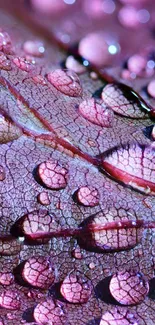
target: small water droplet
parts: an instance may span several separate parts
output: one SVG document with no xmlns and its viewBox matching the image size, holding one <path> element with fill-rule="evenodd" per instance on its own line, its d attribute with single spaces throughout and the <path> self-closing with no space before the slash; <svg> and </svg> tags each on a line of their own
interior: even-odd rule
<svg viewBox="0 0 155 325">
<path fill-rule="evenodd" d="M 7 272 L 3 271 L 4 272 L 0 272 L 0 284 L 7 286 L 8 285 L 12 284 L 14 280 L 14 276 L 11 272 Z"/>
<path fill-rule="evenodd" d="M 96 80 L 98 79 L 98 76 L 96 72 L 95 71 L 91 71 L 90 74 L 91 79 Z"/>
<path fill-rule="evenodd" d="M 5 290 L 0 293 L 0 306 L 6 309 L 14 310 L 18 310 L 20 307 L 20 303 L 21 305 L 19 294 L 18 295 L 17 291 L 13 290 Z"/>
<path fill-rule="evenodd" d="M 70 273 L 63 281 L 63 282 L 60 289 L 62 295 L 65 299 L 71 303 L 86 303 L 89 299 L 91 295 L 92 291 L 92 286 L 91 281 L 84 277 L 75 273 Z"/>
<path fill-rule="evenodd" d="M 34 63 L 35 61 L 32 62 L 31 60 L 31 62 L 25 58 L 23 57 L 16 57 L 13 59 L 13 63 L 20 69 L 26 72 L 29 72 L 33 70 L 34 68 Z"/>
<path fill-rule="evenodd" d="M 4 167 L 0 165 L 0 181 L 3 181 L 4 180 L 6 176 Z"/>
<path fill-rule="evenodd" d="M 51 71 L 47 76 L 48 81 L 58 90 L 63 93 L 69 96 L 74 97 L 81 97 L 82 93 L 82 89 L 79 78 L 75 72 L 71 70 L 66 69 L 62 70 L 63 69 L 56 69 L 58 70 Z"/>
<path fill-rule="evenodd" d="M 50 200 L 49 196 L 47 192 L 42 192 L 38 194 L 37 198 L 39 203 L 43 205 L 49 205 L 50 204 Z"/>
<path fill-rule="evenodd" d="M 0 31 L 0 51 L 2 51 L 8 54 L 11 54 L 11 50 L 12 46 L 11 39 L 8 33 L 4 31 Z"/>
<path fill-rule="evenodd" d="M 90 264 L 89 262 L 89 269 L 93 270 L 94 268 L 95 270 L 96 265 L 95 267 L 95 263 L 91 262 Z"/>
<path fill-rule="evenodd" d="M 79 108 L 79 113 L 86 119 L 94 124 L 104 127 L 111 127 L 114 118 L 114 114 L 111 108 L 110 108 L 100 99 L 90 98 L 80 103 Z"/>
<path fill-rule="evenodd" d="M 99 193 L 97 189 L 93 187 L 87 186 L 82 186 L 77 190 L 75 194 L 78 201 L 81 204 L 88 207 L 93 207 L 99 204 Z"/>
<path fill-rule="evenodd" d="M 23 47 L 24 51 L 30 55 L 38 57 L 40 57 L 44 55 L 45 49 L 43 42 L 36 40 L 28 40 L 24 43 Z"/>
<path fill-rule="evenodd" d="M 65 64 L 66 68 L 73 71 L 78 74 L 81 74 L 85 72 L 86 70 L 86 68 L 81 64 L 72 56 L 70 54 L 66 60 Z"/>
<path fill-rule="evenodd" d="M 72 256 L 77 259 L 81 260 L 83 257 L 83 255 L 81 251 L 80 247 L 76 247 L 72 252 Z"/>
<path fill-rule="evenodd" d="M 59 190 L 65 188 L 67 184 L 67 169 L 66 169 L 59 165 L 60 164 L 56 161 L 50 160 L 47 161 L 42 163 L 38 166 L 38 175 L 40 179 L 44 185 L 45 186 L 51 189 Z"/>
<path fill-rule="evenodd" d="M 128 270 L 130 271 L 123 270 L 125 271 L 120 271 L 113 275 L 110 281 L 109 287 L 111 294 L 120 304 L 127 305 L 134 305 L 142 302 L 145 298 L 149 291 L 149 284 L 142 274 L 133 270 Z"/>
<path fill-rule="evenodd" d="M 1 53 L 0 54 L 0 69 L 9 71 L 10 69 L 11 71 L 11 63 L 9 59 L 7 58 L 5 54 Z"/>
<path fill-rule="evenodd" d="M 45 79 L 42 75 L 35 75 L 37 76 L 33 76 L 32 79 L 33 80 L 35 84 L 40 84 L 44 86 L 48 84 L 47 83 Z"/>
<path fill-rule="evenodd" d="M 55 271 L 51 261 L 50 262 L 49 258 L 42 256 L 36 256 L 29 258 L 25 263 L 22 271 L 22 275 L 23 279 L 31 285 L 31 286 L 43 289 L 46 289 L 54 282 L 55 278 Z"/>
<path fill-rule="evenodd" d="M 33 315 L 35 320 L 37 323 L 38 324 L 42 324 L 44 325 L 49 324 L 63 325 L 66 320 L 65 314 L 62 308 L 57 302 L 52 300 L 52 299 L 49 298 L 44 301 L 40 302 L 34 309 Z"/>
</svg>

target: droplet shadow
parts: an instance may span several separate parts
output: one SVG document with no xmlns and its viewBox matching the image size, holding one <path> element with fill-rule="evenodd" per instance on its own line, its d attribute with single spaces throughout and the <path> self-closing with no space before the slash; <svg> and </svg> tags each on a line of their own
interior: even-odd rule
<svg viewBox="0 0 155 325">
<path fill-rule="evenodd" d="M 107 277 L 102 280 L 96 285 L 95 290 L 95 294 L 97 298 L 102 300 L 103 301 L 108 304 L 116 305 L 120 305 L 112 296 L 109 289 L 110 279 L 111 281 L 112 276 L 108 276 L 110 277 Z"/>
<path fill-rule="evenodd" d="M 152 299 L 153 300 L 155 300 L 155 277 L 153 278 L 149 281 L 149 290 L 148 297 Z"/>
<path fill-rule="evenodd" d="M 22 316 L 23 320 L 24 320 L 28 323 L 30 323 L 34 322 L 33 311 L 34 313 L 34 307 L 30 308 L 29 308 L 24 311 Z"/>
</svg>

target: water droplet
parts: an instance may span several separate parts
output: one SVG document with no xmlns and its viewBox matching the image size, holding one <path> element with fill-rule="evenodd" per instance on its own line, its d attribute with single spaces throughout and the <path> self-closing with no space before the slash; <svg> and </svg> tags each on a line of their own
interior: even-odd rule
<svg viewBox="0 0 155 325">
<path fill-rule="evenodd" d="M 23 279 L 31 285 L 31 286 L 43 289 L 46 289 L 54 282 L 55 278 L 55 271 L 53 266 L 52 263 L 49 258 L 42 256 L 36 256 L 29 258 L 25 263 L 23 268 L 22 275 Z"/>
<path fill-rule="evenodd" d="M 7 286 L 8 285 L 12 284 L 14 280 L 14 275 L 10 272 L 0 272 L 0 284 Z"/>
<path fill-rule="evenodd" d="M 45 79 L 42 75 L 35 75 L 37 76 L 33 76 L 32 79 L 33 80 L 35 84 L 40 84 L 44 86 L 48 84 L 47 83 Z"/>
<path fill-rule="evenodd" d="M 51 189 L 59 190 L 65 188 L 67 184 L 67 169 L 66 169 L 59 165 L 60 164 L 56 161 L 50 160 L 47 161 L 42 163 L 38 166 L 38 175 L 41 181 L 44 185 L 45 186 Z"/>
<path fill-rule="evenodd" d="M 76 193 L 76 197 L 79 203 L 85 206 L 89 206 L 91 207 L 95 206 L 99 204 L 99 193 L 97 189 L 93 187 L 87 186 L 83 186 L 79 188 Z"/>
<path fill-rule="evenodd" d="M 104 170 L 113 177 L 116 181 L 120 181 L 125 184 L 137 190 L 146 194 L 155 195 L 155 177 L 154 173 L 155 159 L 155 149 L 150 146 L 140 145 L 135 143 L 122 146 L 116 147 L 112 149 L 108 153 L 103 162 L 102 162 Z"/>
<path fill-rule="evenodd" d="M 147 90 L 150 96 L 154 98 L 155 98 L 155 79 L 154 79 L 150 81 L 147 87 Z"/>
<path fill-rule="evenodd" d="M 17 221 L 13 226 L 13 232 L 14 232 L 16 236 L 17 234 L 25 237 L 29 240 L 38 243 L 46 243 L 50 240 L 48 239 L 35 239 L 35 235 L 39 234 L 38 233 L 42 235 L 50 232 L 58 230 L 58 227 L 53 217 L 49 215 L 46 211 L 38 210 L 40 211 L 34 211 L 27 214 L 23 216 L 19 219 Z"/>
<path fill-rule="evenodd" d="M 139 19 L 138 10 L 135 8 L 131 6 L 125 5 L 127 6 L 122 7 L 119 12 L 118 14 L 118 18 L 121 24 L 126 27 L 129 28 L 135 28 L 140 25 Z"/>
<path fill-rule="evenodd" d="M 125 309 L 124 308 L 120 310 L 118 310 L 113 308 L 109 311 L 108 311 L 102 315 L 101 320 L 99 325 L 134 325 L 138 325 L 139 323 L 134 316 Z"/>
<path fill-rule="evenodd" d="M 29 40 L 25 42 L 23 46 L 24 51 L 30 55 L 38 57 L 40 57 L 44 55 L 45 49 L 43 42 L 36 40 Z"/>
<path fill-rule="evenodd" d="M 38 323 L 36 324 L 41 324 L 45 325 L 50 324 L 62 325 L 65 322 L 66 318 L 62 308 L 59 304 L 52 300 L 53 299 L 48 298 L 48 299 L 38 304 L 37 305 L 34 309 L 33 315 L 35 320 Z"/>
<path fill-rule="evenodd" d="M 31 62 L 26 59 L 27 58 L 21 57 L 16 57 L 13 59 L 13 63 L 20 69 L 26 72 L 29 72 L 33 70 L 34 68 L 34 62 L 33 64 L 31 60 Z"/>
<path fill-rule="evenodd" d="M 90 75 L 91 79 L 96 80 L 98 79 L 98 76 L 96 72 L 94 71 L 92 71 L 91 73 L 90 71 Z"/>
<path fill-rule="evenodd" d="M 19 253 L 21 249 L 21 245 L 17 239 L 9 235 L 5 235 L 7 236 L 0 236 L 0 254 L 3 256 L 8 256 L 15 255 Z"/>
<path fill-rule="evenodd" d="M 143 228 L 137 229 L 132 226 L 127 228 L 121 229 L 109 228 L 108 230 L 108 225 L 107 220 L 110 214 L 104 215 L 101 211 L 95 215 L 91 216 L 86 220 L 82 226 L 86 228 L 86 235 L 79 237 L 79 244 L 88 249 L 92 250 L 96 252 L 115 251 L 130 249 L 137 245 L 141 240 L 143 233 Z M 106 225 L 106 229 L 102 228 Z"/>
<path fill-rule="evenodd" d="M 6 176 L 4 167 L 0 165 L 0 181 L 3 181 L 4 180 Z"/>
<path fill-rule="evenodd" d="M 35 10 L 39 11 L 42 14 L 50 15 L 54 15 L 60 13 L 62 13 L 62 11 L 65 7 L 65 3 L 61 0 L 44 0 L 43 2 L 39 0 L 31 0 L 31 2 Z"/>
<path fill-rule="evenodd" d="M 10 69 L 11 71 L 11 64 L 10 60 L 6 57 L 7 56 L 2 53 L 0 53 L 0 69 L 9 71 Z"/>
<path fill-rule="evenodd" d="M 147 64 L 147 62 L 146 58 L 138 54 L 136 54 L 132 56 L 128 59 L 128 69 L 131 70 L 129 71 L 134 73 L 139 76 L 140 76 L 144 75 Z"/>
<path fill-rule="evenodd" d="M 82 89 L 79 78 L 75 72 L 71 70 L 66 69 L 62 70 L 60 69 L 56 69 L 58 70 L 51 71 L 47 76 L 48 81 L 58 90 L 63 93 L 69 96 L 74 97 L 81 97 L 82 93 Z"/>
<path fill-rule="evenodd" d="M 71 70 L 78 74 L 81 74 L 85 72 L 86 70 L 86 68 L 81 64 L 72 56 L 70 54 L 66 60 L 65 64 L 67 69 Z"/>
<path fill-rule="evenodd" d="M 4 31 L 0 31 L 0 51 L 2 51 L 6 53 L 11 54 L 11 49 L 12 45 L 10 37 L 8 33 Z"/>
<path fill-rule="evenodd" d="M 103 102 L 103 100 L 92 98 L 91 98 L 81 102 L 81 104 L 79 106 L 79 111 L 82 116 L 94 124 L 105 127 L 111 127 L 114 117 L 113 111 Z"/>
<path fill-rule="evenodd" d="M 5 115 L 0 114 L 0 142 L 1 144 L 6 143 L 19 138 L 22 134 L 22 131 L 8 119 L 4 116 Z"/>
<path fill-rule="evenodd" d="M 149 109 L 147 105 L 143 100 L 133 89 L 126 85 L 117 83 L 115 84 L 109 84 L 104 87 L 101 95 L 103 100 L 107 106 L 111 107 L 112 110 L 118 114 L 126 117 L 137 118 L 143 118 L 146 116 L 146 112 L 150 110 Z"/>
<path fill-rule="evenodd" d="M 121 304 L 126 305 L 134 305 L 142 302 L 145 298 L 149 291 L 149 284 L 142 274 L 133 270 L 128 270 L 130 271 L 123 270 L 125 271 L 119 271 L 115 274 L 112 277 L 110 281 L 109 287 L 111 294 L 115 299 L 117 301 Z"/>
<path fill-rule="evenodd" d="M 37 198 L 40 204 L 45 205 L 49 205 L 50 204 L 50 200 L 49 196 L 47 192 L 42 192 L 38 194 Z"/>
<path fill-rule="evenodd" d="M 18 295 L 17 291 L 13 290 L 5 290 L 0 293 L 0 306 L 6 309 L 14 310 L 18 310 L 20 307 L 21 301 L 20 303 L 19 293 Z"/>
<path fill-rule="evenodd" d="M 76 247 L 72 252 L 72 256 L 77 259 L 79 259 L 79 260 L 83 258 L 83 255 L 82 255 L 80 247 Z"/>
<path fill-rule="evenodd" d="M 94 268 L 95 270 L 95 263 L 91 262 L 90 264 L 89 262 L 89 269 L 93 270 Z"/>
<path fill-rule="evenodd" d="M 91 295 L 92 291 L 92 286 L 90 280 L 89 280 L 86 278 L 81 276 L 74 273 L 70 273 L 63 281 L 62 285 L 60 290 L 62 295 L 65 299 L 71 303 L 79 304 L 80 303 L 86 303 L 89 299 Z"/>
<path fill-rule="evenodd" d="M 79 42 L 79 46 L 78 50 L 80 55 L 93 64 L 97 66 L 103 66 L 107 64 L 109 59 L 108 45 L 104 39 L 104 36 L 98 33 L 91 33 L 86 36 Z"/>
</svg>

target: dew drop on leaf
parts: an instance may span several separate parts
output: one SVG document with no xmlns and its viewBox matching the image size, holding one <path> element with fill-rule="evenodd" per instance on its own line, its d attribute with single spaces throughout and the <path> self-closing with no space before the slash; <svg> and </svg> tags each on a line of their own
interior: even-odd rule
<svg viewBox="0 0 155 325">
<path fill-rule="evenodd" d="M 155 168 L 155 148 L 150 146 L 140 145 L 137 142 L 132 144 L 124 145 L 116 147 L 109 151 L 109 153 L 104 157 L 102 162 L 102 166 L 106 172 L 112 176 L 116 181 L 120 181 L 125 184 L 148 195 L 155 195 L 155 176 L 154 172 Z"/>
<path fill-rule="evenodd" d="M 71 303 L 77 304 L 86 303 L 89 299 L 91 295 L 92 291 L 92 288 L 91 281 L 84 277 L 75 273 L 70 273 L 72 274 L 67 275 L 63 282 L 62 282 L 60 290 L 62 295 L 65 299 Z"/>
<path fill-rule="evenodd" d="M 40 57 L 44 55 L 45 49 L 43 42 L 36 40 L 28 40 L 23 44 L 23 48 L 26 53 L 33 56 Z"/>
<path fill-rule="evenodd" d="M 6 309 L 14 310 L 18 310 L 20 308 L 21 302 L 19 296 L 19 294 L 14 290 L 5 290 L 0 293 L 0 306 Z"/>
<path fill-rule="evenodd" d="M 6 176 L 4 167 L 1 165 L 0 166 L 0 181 L 3 181 L 4 180 Z"/>
<path fill-rule="evenodd" d="M 73 257 L 77 259 L 81 260 L 83 257 L 80 247 L 75 247 L 77 248 L 73 249 L 72 254 Z"/>
<path fill-rule="evenodd" d="M 9 54 L 11 53 L 11 49 L 12 45 L 11 39 L 8 33 L 4 31 L 0 31 L 0 51 L 2 51 Z"/>
<path fill-rule="evenodd" d="M 112 126 L 114 115 L 113 111 L 108 107 L 106 105 L 103 101 L 103 100 L 92 98 L 90 98 L 80 103 L 79 108 L 79 112 L 84 118 L 88 120 L 94 124 L 104 127 L 108 127 L 107 128 Z"/>
<path fill-rule="evenodd" d="M 66 69 L 62 70 L 63 69 L 58 69 L 48 73 L 47 78 L 50 83 L 58 90 L 66 95 L 70 96 L 71 97 L 81 97 L 82 93 L 82 88 L 79 77 L 77 75 L 74 71 Z"/>
<path fill-rule="evenodd" d="M 99 325 L 137 325 L 140 323 L 136 320 L 135 316 L 125 309 L 117 310 L 116 308 L 114 309 L 110 309 L 112 310 L 108 311 L 102 315 L 101 320 Z"/>
<path fill-rule="evenodd" d="M 39 203 L 43 205 L 45 205 L 45 206 L 50 204 L 50 199 L 48 193 L 43 191 L 44 192 L 39 193 L 37 197 Z"/>
<path fill-rule="evenodd" d="M 65 314 L 60 304 L 49 298 L 44 301 L 40 302 L 34 309 L 33 316 L 38 325 L 39 324 L 45 325 L 50 324 L 60 325 L 64 324 L 64 323 L 66 319 Z"/>
<path fill-rule="evenodd" d="M 8 286 L 13 283 L 14 279 L 14 277 L 13 273 L 9 272 L 1 271 L 0 274 L 0 284 L 7 286 Z"/>
<path fill-rule="evenodd" d="M 77 201 L 81 204 L 88 207 L 92 207 L 98 205 L 99 203 L 99 193 L 97 189 L 93 187 L 87 186 L 82 186 L 77 190 L 76 195 Z"/>
<path fill-rule="evenodd" d="M 55 279 L 55 271 L 53 266 L 52 263 L 49 258 L 42 256 L 36 256 L 29 258 L 25 263 L 22 272 L 22 276 L 25 281 L 32 286 L 35 287 L 43 289 L 47 289 L 50 285 L 52 285 Z"/>
<path fill-rule="evenodd" d="M 13 59 L 13 63 L 20 69 L 26 72 L 29 72 L 33 70 L 34 68 L 34 64 L 26 59 L 27 58 L 21 57 L 16 57 Z"/>
<path fill-rule="evenodd" d="M 47 83 L 45 79 L 42 75 L 35 75 L 37 76 L 33 76 L 32 79 L 33 80 L 35 84 L 39 84 L 43 86 L 47 85 Z"/>
<path fill-rule="evenodd" d="M 148 282 L 142 274 L 133 270 L 128 270 L 130 271 L 123 270 L 125 271 L 119 271 L 115 274 L 112 277 L 110 282 L 109 287 L 111 294 L 115 299 L 117 301 L 121 304 L 126 305 L 133 305 L 141 303 L 145 298 L 149 291 L 149 284 Z"/>
<path fill-rule="evenodd" d="M 42 163 L 38 166 L 38 175 L 44 186 L 48 187 L 48 188 L 57 190 L 65 188 L 67 184 L 67 169 L 60 166 L 58 162 L 57 161 L 49 160 Z"/>
<path fill-rule="evenodd" d="M 127 117 L 139 119 L 140 118 L 145 118 L 146 114 L 146 112 L 150 110 L 149 109 L 147 105 L 139 95 L 133 91 L 130 87 L 124 84 L 116 83 L 117 84 L 112 83 L 107 85 L 103 88 L 102 95 L 101 95 L 103 100 L 106 105 L 110 107 L 113 111 L 120 115 Z"/>
</svg>

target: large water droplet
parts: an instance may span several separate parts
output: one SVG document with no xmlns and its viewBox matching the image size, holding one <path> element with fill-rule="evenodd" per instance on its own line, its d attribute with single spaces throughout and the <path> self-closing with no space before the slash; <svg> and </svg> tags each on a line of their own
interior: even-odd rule
<svg viewBox="0 0 155 325">
<path fill-rule="evenodd" d="M 38 325 L 39 324 L 45 325 L 49 324 L 62 325 L 65 321 L 66 318 L 62 308 L 58 303 L 49 298 L 47 300 L 40 303 L 35 307 L 33 314 L 34 318 Z"/>
<path fill-rule="evenodd" d="M 104 87 L 102 93 L 102 98 L 105 103 L 110 107 L 112 108 L 112 110 L 120 115 L 133 118 L 144 118 L 149 109 L 147 105 L 143 100 L 133 89 L 128 86 L 124 84 L 117 83 L 115 84 L 109 84 Z"/>
<path fill-rule="evenodd" d="M 48 81 L 58 90 L 63 93 L 69 96 L 74 97 L 81 97 L 82 93 L 82 89 L 79 78 L 76 74 L 76 73 L 70 70 L 66 70 L 56 69 L 58 70 L 51 71 L 47 76 Z"/>
<path fill-rule="evenodd" d="M 11 48 L 12 46 L 11 39 L 8 33 L 4 31 L 0 31 L 0 51 L 2 51 L 9 54 L 11 53 Z"/>
<path fill-rule="evenodd" d="M 72 56 L 70 54 L 66 60 L 65 64 L 67 69 L 71 70 L 78 74 L 81 74 L 85 72 L 86 70 L 86 68 L 81 64 Z"/>
<path fill-rule="evenodd" d="M 102 164 L 105 171 L 117 180 L 118 180 L 125 184 L 146 194 L 155 195 L 155 177 L 154 173 L 155 167 L 155 148 L 150 146 L 140 145 L 136 143 L 132 144 L 124 145 L 114 148 L 110 151 L 108 153 L 103 160 Z"/>
<path fill-rule="evenodd" d="M 0 181 L 3 181 L 5 179 L 6 175 L 4 167 L 0 165 Z"/>
<path fill-rule="evenodd" d="M 3 290 L 1 294 L 0 292 L 0 306 L 6 309 L 14 310 L 18 310 L 20 307 L 21 302 L 20 300 L 19 293 L 18 295 L 17 291 L 13 290 L 5 290 L 4 292 Z"/>
<path fill-rule="evenodd" d="M 64 298 L 71 303 L 79 304 L 82 303 L 86 303 L 89 299 L 91 295 L 92 291 L 92 285 L 90 281 L 86 278 L 82 276 L 75 273 L 70 273 L 63 281 L 60 291 Z"/>
<path fill-rule="evenodd" d="M 99 193 L 97 189 L 93 187 L 89 186 L 83 186 L 79 188 L 75 194 L 77 199 L 79 203 L 85 206 L 89 206 L 91 207 L 95 206 L 99 204 Z"/>
<path fill-rule="evenodd" d="M 103 314 L 99 325 L 138 325 L 139 323 L 135 318 L 133 314 L 129 313 L 128 310 L 124 309 L 118 310 L 113 308 L 110 310 Z"/>
<path fill-rule="evenodd" d="M 126 305 L 134 305 L 142 302 L 145 298 L 149 291 L 149 284 L 148 282 L 140 272 L 137 272 L 133 270 L 128 270 L 130 271 L 123 270 L 125 271 L 119 271 L 115 274 L 111 278 L 109 287 L 111 294 L 115 299 L 117 301 L 121 304 Z"/>
<path fill-rule="evenodd" d="M 99 99 L 92 98 L 82 102 L 79 106 L 79 111 L 82 116 L 94 124 L 105 127 L 111 127 L 113 122 L 114 114 L 112 110 L 108 107 L 106 105 L 103 101 Z"/>
<path fill-rule="evenodd" d="M 24 51 L 28 54 L 33 56 L 40 57 L 44 55 L 45 49 L 43 42 L 36 40 L 29 40 L 25 42 L 23 46 Z"/>
<path fill-rule="evenodd" d="M 5 54 L 1 53 L 0 54 L 0 69 L 9 71 L 10 69 L 11 71 L 11 63 L 9 59 L 7 58 Z"/>
<path fill-rule="evenodd" d="M 31 286 L 43 289 L 46 289 L 54 282 L 55 278 L 55 271 L 53 266 L 52 263 L 49 258 L 42 256 L 36 256 L 29 258 L 25 263 L 23 268 L 22 275 L 23 279 L 31 285 Z"/>
<path fill-rule="evenodd" d="M 38 233 L 42 235 L 54 231 L 58 230 L 58 227 L 53 217 L 49 215 L 46 211 L 38 210 L 40 211 L 34 211 L 27 214 L 21 217 L 14 225 L 12 231 L 15 235 L 24 236 L 31 241 L 35 243 L 39 243 L 39 244 L 48 242 L 50 240 L 48 239 L 35 239 L 35 235 L 39 234 Z"/>
<path fill-rule="evenodd" d="M 15 238 L 9 235 L 7 236 L 0 236 L 0 253 L 3 257 L 4 254 L 4 256 L 8 256 L 15 255 L 19 253 L 21 249 L 21 245 L 19 241 Z"/>
<path fill-rule="evenodd" d="M 59 190 L 65 188 L 67 184 L 67 169 L 66 169 L 59 165 L 59 164 L 57 161 L 49 160 L 42 163 L 38 166 L 38 171 L 37 169 L 38 175 L 39 177 L 44 186 L 45 186 L 51 189 Z"/>
<path fill-rule="evenodd" d="M 85 221 L 83 226 L 86 230 L 86 235 L 81 236 L 79 239 L 79 243 L 86 248 L 92 250 L 101 252 L 108 251 L 112 251 L 123 250 L 132 248 L 138 244 L 141 240 L 143 232 L 143 229 L 139 229 L 132 227 L 124 228 L 115 227 L 111 228 L 109 222 L 109 230 L 107 220 L 108 216 L 108 212 L 107 214 L 107 218 L 102 212 L 97 213 L 97 214 L 90 217 L 86 220 Z M 102 229 L 106 225 L 106 229 Z"/>
<path fill-rule="evenodd" d="M 16 57 L 13 59 L 13 63 L 20 69 L 26 72 L 29 72 L 33 70 L 34 68 L 34 64 L 26 59 L 27 58 L 21 57 Z"/>
</svg>

